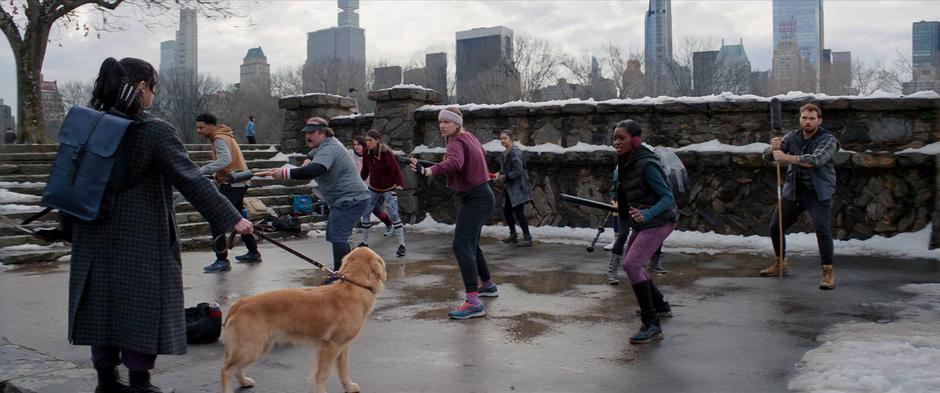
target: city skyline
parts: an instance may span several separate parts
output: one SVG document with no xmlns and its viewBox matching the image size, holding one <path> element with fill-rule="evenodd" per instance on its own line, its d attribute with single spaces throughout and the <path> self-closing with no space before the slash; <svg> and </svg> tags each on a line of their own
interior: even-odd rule
<svg viewBox="0 0 940 393">
<path fill-rule="evenodd" d="M 643 51 L 643 23 L 648 0 L 621 2 L 466 2 L 462 3 L 401 1 L 362 2 L 359 25 L 367 31 L 367 56 L 370 61 L 386 60 L 390 64 L 406 66 L 415 55 L 422 57 L 425 52 L 453 50 L 454 32 L 473 28 L 503 25 L 523 34 L 550 41 L 568 54 L 586 54 L 610 43 L 627 50 Z M 199 69 L 228 83 L 238 82 L 240 59 L 248 48 L 263 46 L 272 70 L 303 64 L 305 59 L 304 42 L 307 33 L 335 25 L 337 18 L 335 0 L 320 2 L 276 2 L 253 8 L 246 4 L 234 2 L 235 11 L 248 17 L 230 21 L 200 20 Z M 853 52 L 853 59 L 893 61 L 897 49 L 910 56 L 912 23 L 940 14 L 940 5 L 935 2 L 908 0 L 899 8 L 897 2 L 877 1 L 855 2 L 830 0 L 825 2 L 826 30 L 825 47 Z M 770 69 L 772 49 L 772 5 L 770 1 L 735 1 L 731 8 L 726 1 L 698 2 L 675 0 L 672 5 L 674 45 L 691 36 L 735 42 L 742 38 L 754 69 Z M 160 42 L 174 38 L 175 24 L 149 30 L 132 22 L 124 32 L 102 33 L 100 40 L 61 31 L 49 46 L 43 71 L 47 79 L 62 82 L 91 80 L 104 56 L 140 57 L 159 67 Z M 9 45 L 0 43 L 0 97 L 15 105 L 15 70 Z M 873 23 L 858 23 L 869 19 Z"/>
</svg>

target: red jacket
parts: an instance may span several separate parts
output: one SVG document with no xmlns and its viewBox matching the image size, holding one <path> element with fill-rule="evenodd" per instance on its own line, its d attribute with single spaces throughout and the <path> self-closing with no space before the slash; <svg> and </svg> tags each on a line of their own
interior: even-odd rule
<svg viewBox="0 0 940 393">
<path fill-rule="evenodd" d="M 404 181 L 400 166 L 397 159 L 391 149 L 383 145 L 378 149 L 379 153 L 366 152 L 363 156 L 363 163 L 360 175 L 363 180 L 369 179 L 369 188 L 375 191 L 382 192 L 391 190 L 399 186 L 404 186 Z"/>
</svg>

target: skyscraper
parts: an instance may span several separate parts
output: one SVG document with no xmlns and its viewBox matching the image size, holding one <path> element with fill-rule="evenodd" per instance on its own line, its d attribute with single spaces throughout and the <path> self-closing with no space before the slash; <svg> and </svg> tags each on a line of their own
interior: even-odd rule
<svg viewBox="0 0 940 393">
<path fill-rule="evenodd" d="M 245 94 L 256 95 L 263 97 L 269 97 L 271 94 L 271 87 L 270 66 L 261 47 L 249 49 L 240 68 L 240 76 L 239 91 Z"/>
<path fill-rule="evenodd" d="M 779 93 L 791 90 L 819 91 L 821 69 L 824 44 L 824 20 L 822 0 L 773 0 L 773 82 Z"/>
<path fill-rule="evenodd" d="M 176 55 L 176 40 L 161 41 L 161 51 L 159 69 L 160 76 L 169 77 L 172 72 Z"/>
<path fill-rule="evenodd" d="M 350 88 L 365 92 L 366 66 L 365 41 L 365 30 L 359 27 L 358 0 L 337 0 L 339 9 L 338 22 L 339 26 L 309 32 L 307 40 L 307 57 L 303 71 L 303 91 L 335 94 L 346 94 Z"/>
<path fill-rule="evenodd" d="M 645 70 L 650 90 L 651 96 L 666 95 L 675 95 L 678 69 L 678 65 L 673 58 L 673 53 L 671 29 L 671 0 L 650 0 L 645 19 L 645 41 L 644 50 Z"/>
<path fill-rule="evenodd" d="M 179 29 L 176 33 L 176 49 L 174 59 L 173 68 L 176 75 L 193 80 L 198 76 L 198 39 L 197 16 L 196 9 L 187 9 L 185 8 L 180 10 L 180 16 Z"/>
<path fill-rule="evenodd" d="M 920 21 L 912 24 L 912 82 L 903 84 L 905 94 L 923 90 L 940 90 L 940 21 Z"/>
<path fill-rule="evenodd" d="M 513 62 L 513 31 L 505 26 L 487 27 L 456 32 L 456 64 L 457 102 L 462 103 L 501 103 L 517 98 L 520 88 L 518 75 Z"/>
<path fill-rule="evenodd" d="M 833 95 L 847 95 L 856 93 L 852 89 L 851 84 L 852 80 L 851 63 L 851 52 L 847 51 L 839 52 L 832 51 L 831 49 L 824 49 L 823 54 L 823 63 L 821 69 L 821 75 L 820 92 Z"/>
<path fill-rule="evenodd" d="M 751 65 L 743 46 L 743 38 L 739 44 L 726 45 L 722 39 L 722 45 L 716 57 L 714 87 L 716 93 L 729 92 L 736 94 L 744 94 L 750 92 L 750 87 Z"/>
<path fill-rule="evenodd" d="M 699 52 L 693 52 L 693 87 L 694 95 L 699 96 L 714 94 L 715 69 L 718 51 L 701 51 Z"/>
</svg>

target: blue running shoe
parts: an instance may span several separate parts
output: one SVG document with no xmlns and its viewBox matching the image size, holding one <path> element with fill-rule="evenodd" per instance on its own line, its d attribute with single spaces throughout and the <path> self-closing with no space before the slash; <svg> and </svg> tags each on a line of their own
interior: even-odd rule
<svg viewBox="0 0 940 393">
<path fill-rule="evenodd" d="M 482 286 L 478 288 L 478 292 L 480 297 L 499 297 L 497 286 L 491 283 L 489 286 L 484 287 Z"/>
<path fill-rule="evenodd" d="M 482 304 L 475 305 L 465 302 L 455 309 L 448 312 L 449 318 L 463 320 L 477 317 L 481 317 L 485 315 L 485 311 Z"/>
<path fill-rule="evenodd" d="M 231 270 L 231 266 L 228 260 L 223 259 L 219 259 L 210 265 L 204 267 L 204 273 L 223 272 Z"/>
</svg>

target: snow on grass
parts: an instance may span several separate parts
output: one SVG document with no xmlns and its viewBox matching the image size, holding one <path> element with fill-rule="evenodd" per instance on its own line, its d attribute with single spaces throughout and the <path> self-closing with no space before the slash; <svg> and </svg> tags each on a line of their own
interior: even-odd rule
<svg viewBox="0 0 940 393">
<path fill-rule="evenodd" d="M 0 188 L 0 203 L 6 203 L 29 202 L 37 202 L 41 200 L 40 196 L 18 193 L 10 191 L 6 189 Z"/>
<path fill-rule="evenodd" d="M 278 152 L 277 154 L 267 159 L 267 161 L 289 161 L 291 157 L 306 157 L 306 155 L 301 153 L 294 153 L 286 154 L 282 152 Z"/>
<path fill-rule="evenodd" d="M 442 147 L 438 147 L 432 148 L 425 146 L 427 145 L 421 145 L 417 146 L 412 150 L 411 154 L 431 153 L 435 153 L 439 154 L 446 153 L 446 148 Z"/>
<path fill-rule="evenodd" d="M 663 244 L 665 251 L 693 254 L 700 253 L 710 254 L 733 253 L 773 256 L 773 251 L 770 238 L 761 236 L 723 235 L 712 232 L 674 231 Z M 940 260 L 940 251 L 927 249 L 932 230 L 929 226 L 917 232 L 900 233 L 890 238 L 875 236 L 866 240 L 835 241 L 835 252 L 837 256 L 881 256 L 907 259 L 918 258 Z M 541 226 L 530 228 L 533 238 L 539 242 L 587 246 L 597 233 L 597 228 L 581 228 Z M 815 233 L 793 233 L 787 235 L 787 253 L 793 255 L 818 255 L 818 247 Z M 419 232 L 449 234 L 453 233 L 455 226 L 437 222 L 428 215 L 420 222 L 409 227 Z M 486 237 L 501 238 L 508 236 L 508 229 L 504 226 L 483 226 L 482 235 Z M 607 227 L 596 244 L 602 245 L 612 242 L 614 238 L 613 230 Z"/>
<path fill-rule="evenodd" d="M 853 322 L 838 324 L 817 339 L 823 342 L 821 346 L 806 353 L 797 366 L 796 374 L 788 383 L 788 389 L 803 392 L 886 392 L 896 393 L 919 392 L 940 392 L 940 332 L 936 324 L 940 317 L 940 284 L 908 284 L 901 287 L 903 291 L 917 295 L 913 298 L 897 302 L 890 305 L 903 307 L 898 320 L 887 323 L 867 322 Z"/>
</svg>

